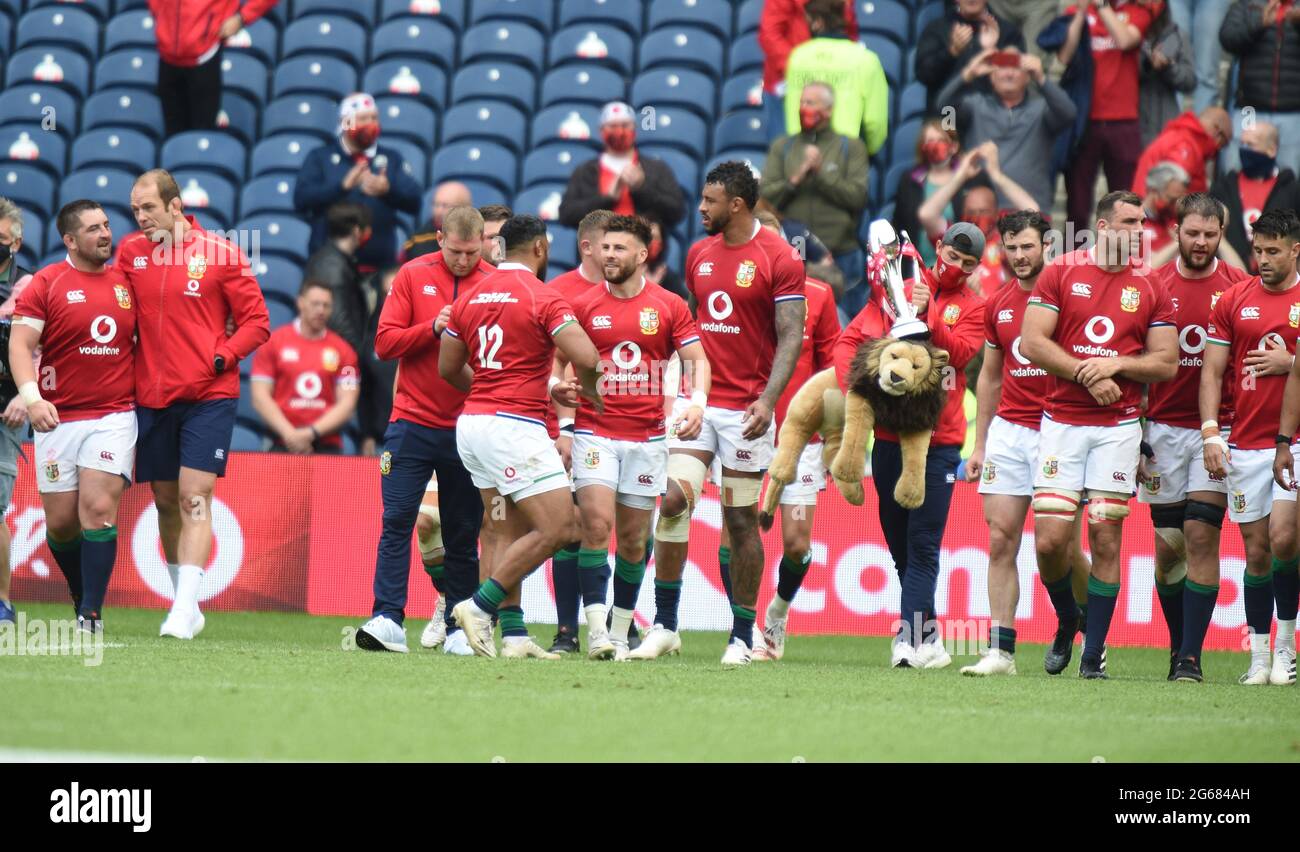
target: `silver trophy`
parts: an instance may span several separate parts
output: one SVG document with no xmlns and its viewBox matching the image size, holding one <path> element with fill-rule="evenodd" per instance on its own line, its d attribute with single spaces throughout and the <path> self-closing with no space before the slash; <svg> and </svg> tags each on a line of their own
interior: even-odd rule
<svg viewBox="0 0 1300 852">
<path fill-rule="evenodd" d="M 902 270 L 903 246 L 909 243 L 906 231 L 899 235 L 888 220 L 879 219 L 871 222 L 869 229 L 869 249 L 872 256 L 882 255 L 885 259 L 884 268 L 883 295 L 895 318 L 890 336 L 899 339 L 928 338 L 931 334 L 925 323 L 918 319 L 915 309 L 906 295 Z"/>
</svg>

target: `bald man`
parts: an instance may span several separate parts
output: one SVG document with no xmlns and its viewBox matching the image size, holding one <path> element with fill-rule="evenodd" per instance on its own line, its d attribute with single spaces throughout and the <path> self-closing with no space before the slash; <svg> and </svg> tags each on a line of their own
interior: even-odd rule
<svg viewBox="0 0 1300 852">
<path fill-rule="evenodd" d="M 1166 162 L 1181 166 L 1189 176 L 1188 192 L 1203 192 L 1208 191 L 1207 160 L 1216 157 L 1218 153 L 1233 137 L 1233 125 L 1228 113 L 1220 107 L 1208 107 L 1198 115 L 1189 111 L 1168 122 L 1162 131 L 1143 152 L 1138 162 L 1132 186 L 1133 191 L 1141 197 L 1147 194 L 1147 173 L 1156 164 Z"/>
<path fill-rule="evenodd" d="M 1251 244 L 1251 226 L 1263 211 L 1271 209 L 1300 209 L 1300 182 L 1294 172 L 1279 161 L 1280 133 L 1275 125 L 1261 121 L 1242 131 L 1238 151 L 1241 167 L 1218 174 L 1210 190 L 1211 195 L 1227 206 L 1228 214 L 1221 251 L 1226 246 L 1243 262 L 1238 265 L 1254 274 L 1257 270 Z"/>
<path fill-rule="evenodd" d="M 403 245 L 400 260 L 404 262 L 428 254 L 438 252 L 440 248 L 437 238 L 437 234 L 448 211 L 455 207 L 473 206 L 471 190 L 463 183 L 456 181 L 446 181 L 439 184 L 434 191 L 431 208 L 431 216 Z"/>
</svg>

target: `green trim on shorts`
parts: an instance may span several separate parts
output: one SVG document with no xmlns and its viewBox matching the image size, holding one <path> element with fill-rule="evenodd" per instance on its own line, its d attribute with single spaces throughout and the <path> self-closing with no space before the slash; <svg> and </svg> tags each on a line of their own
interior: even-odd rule
<svg viewBox="0 0 1300 852">
<path fill-rule="evenodd" d="M 548 474 L 534 479 L 533 484 L 544 481 L 548 479 L 556 476 L 567 475 L 565 471 L 560 471 L 554 473 Z"/>
</svg>

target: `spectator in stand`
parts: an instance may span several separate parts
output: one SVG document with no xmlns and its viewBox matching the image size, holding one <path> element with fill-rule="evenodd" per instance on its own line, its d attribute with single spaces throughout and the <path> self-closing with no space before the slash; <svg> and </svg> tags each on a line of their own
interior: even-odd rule
<svg viewBox="0 0 1300 852">
<path fill-rule="evenodd" d="M 484 221 L 483 244 L 481 256 L 487 262 L 496 267 L 504 259 L 504 249 L 498 237 L 500 231 L 505 222 L 514 215 L 510 207 L 500 204 L 488 204 L 478 208 L 480 214 Z"/>
<path fill-rule="evenodd" d="M 223 42 L 264 15 L 276 4 L 276 0 L 249 0 L 241 6 L 241 0 L 149 0 L 148 4 L 159 53 L 157 93 L 162 108 L 165 138 L 190 130 L 205 130 L 216 128 L 222 91 L 221 51 Z"/>
<path fill-rule="evenodd" d="M 1147 191 L 1146 172 L 1158 162 L 1170 162 L 1179 165 L 1189 176 L 1189 192 L 1203 192 L 1208 191 L 1207 160 L 1216 156 L 1219 151 L 1232 137 L 1232 123 L 1226 111 L 1220 107 L 1209 107 L 1198 116 L 1190 112 L 1184 113 L 1169 123 L 1139 158 L 1132 188 L 1136 194 L 1143 195 Z"/>
<path fill-rule="evenodd" d="M 370 210 L 362 204 L 343 202 L 330 207 L 326 215 L 328 240 L 309 257 L 303 272 L 303 280 L 324 286 L 332 292 L 332 308 L 329 318 L 329 328 L 343 338 L 354 351 L 361 351 L 363 344 L 369 312 L 369 305 L 356 257 L 358 250 L 371 238 Z"/>
<path fill-rule="evenodd" d="M 1061 63 L 1068 66 L 1078 50 L 1086 28 L 1091 51 L 1093 74 L 1089 124 L 1067 170 L 1067 219 L 1078 229 L 1088 229 L 1092 223 L 1094 193 L 1099 171 L 1104 168 L 1109 191 L 1125 190 L 1132 186 L 1141 144 L 1141 132 L 1138 120 L 1138 57 L 1152 17 L 1146 6 L 1132 0 L 1120 0 L 1112 6 L 1110 0 L 1068 7 L 1065 14 L 1071 17 L 1065 41 L 1057 54 Z"/>
<path fill-rule="evenodd" d="M 297 302 L 298 318 L 276 330 L 255 354 L 251 377 L 251 388 L 253 405 L 271 433 L 275 452 L 338 454 L 342 452 L 341 430 L 352 417 L 357 408 L 359 395 L 359 371 L 356 351 L 339 335 L 328 328 L 333 301 L 331 288 L 307 279 L 301 286 Z"/>
<path fill-rule="evenodd" d="M 689 303 L 689 296 L 680 273 L 669 266 L 667 260 L 666 243 L 664 239 L 662 227 L 655 220 L 649 220 L 652 237 L 645 268 L 645 275 L 648 280 L 677 295 Z"/>
<path fill-rule="evenodd" d="M 679 184 L 669 167 L 661 160 L 641 156 L 636 148 L 636 117 L 630 106 L 621 102 L 611 102 L 603 108 L 600 120 L 600 132 L 605 146 L 601 155 L 578 166 L 571 176 L 560 203 L 559 220 L 564 225 L 573 229 L 589 212 L 607 208 L 618 215 L 638 215 L 653 219 L 670 229 L 682 220 L 686 211 L 685 201 Z"/>
<path fill-rule="evenodd" d="M 1279 133 L 1277 127 L 1264 121 L 1242 132 L 1239 151 L 1241 167 L 1218 175 L 1209 193 L 1226 206 L 1228 212 L 1224 241 L 1220 246 L 1228 245 L 1242 263 L 1237 264 L 1255 275 L 1258 271 L 1252 248 L 1252 225 L 1264 211 L 1279 209 L 1300 210 L 1300 183 L 1292 169 L 1280 166 L 1276 159 L 1279 148 Z"/>
<path fill-rule="evenodd" d="M 446 213 L 454 207 L 472 205 L 471 191 L 466 185 L 457 181 L 444 181 L 437 186 L 433 195 L 431 207 L 431 217 L 419 226 L 418 230 L 403 243 L 399 259 L 400 263 L 428 254 L 434 253 L 440 250 L 437 237 Z"/>
<path fill-rule="evenodd" d="M 1171 259 L 1177 251 L 1177 202 L 1188 193 L 1191 179 L 1187 171 L 1177 162 L 1163 161 L 1153 165 L 1144 175 L 1143 210 L 1145 214 L 1144 231 L 1148 244 L 1145 256 L 1150 266 L 1158 268 Z"/>
<path fill-rule="evenodd" d="M 935 117 L 925 120 L 917 137 L 916 152 L 917 167 L 900 178 L 895 200 L 894 221 L 897 228 L 905 231 L 918 250 L 927 266 L 932 266 L 937 258 L 935 243 L 943 234 L 943 229 L 931 233 L 922 225 L 919 215 L 920 207 L 939 190 L 957 178 L 961 145 L 956 129 L 947 127 L 944 119 Z M 942 220 L 957 221 L 956 212 L 962 210 L 965 192 L 976 186 L 990 186 L 986 175 L 981 172 L 958 182 L 954 187 L 950 202 L 942 209 Z"/>
<path fill-rule="evenodd" d="M 375 456 L 389 424 L 397 375 L 397 360 L 384 361 L 375 354 L 375 344 L 378 322 L 388 295 L 391 291 L 398 270 L 394 268 L 383 271 L 378 277 L 377 302 L 368 322 L 365 343 L 359 354 L 364 378 L 362 390 L 366 392 L 360 401 L 358 417 L 362 437 L 360 455 Z"/>
<path fill-rule="evenodd" d="M 932 249 L 937 239 L 934 235 L 942 236 L 954 222 L 948 215 L 951 210 L 959 211 L 963 221 L 975 225 L 983 235 L 995 231 L 998 215 L 997 197 L 1007 198 L 1010 210 L 1038 210 L 1035 198 L 1005 174 L 1000 165 L 998 148 L 993 142 L 986 142 L 966 153 L 962 158 L 952 178 L 933 192 L 918 209 L 918 219 Z M 987 246 L 982 243 L 979 256 L 983 257 Z"/>
<path fill-rule="evenodd" d="M 1159 0 L 1140 0 L 1153 12 L 1153 22 L 1140 48 L 1139 73 L 1139 120 L 1143 147 L 1149 146 L 1169 122 L 1180 114 L 1179 95 L 1192 93 L 1197 87 L 1196 70 L 1193 63 L 1191 46 L 1186 32 L 1173 21 L 1168 7 Z M 1212 6 L 1221 0 L 1199 0 L 1196 6 Z"/>
<path fill-rule="evenodd" d="M 852 138 L 862 137 L 870 154 L 875 154 L 882 146 L 887 136 L 890 94 L 886 77 L 878 56 L 846 34 L 841 0 L 809 0 L 804 10 L 813 38 L 791 51 L 786 70 L 785 133 L 799 134 L 804 87 L 811 83 L 824 81 L 831 86 L 834 105 L 830 123 L 835 133 Z"/>
<path fill-rule="evenodd" d="M 943 105 L 939 98 L 940 91 L 984 50 L 1014 47 L 1023 53 L 1026 47 L 1023 35 L 1015 25 L 990 11 L 986 0 L 957 0 L 946 9 L 946 14 L 929 22 L 919 37 L 915 63 L 915 78 L 927 87 L 927 114 L 939 114 Z M 982 88 L 987 89 L 987 83 L 981 83 Z"/>
<path fill-rule="evenodd" d="M 0 507 L 0 517 L 9 508 L 18 471 L 17 460 L 21 445 L 27 434 L 28 415 L 26 404 L 18 394 L 16 385 L 7 371 L 0 381 L 0 425 Z M 0 196 L 0 304 L 0 318 L 7 322 L 12 318 L 17 296 L 31 280 L 32 271 L 19 266 L 17 254 L 22 245 L 22 213 L 15 203 Z M 15 620 L 16 614 L 9 597 L 11 572 L 10 557 L 11 537 L 7 523 L 0 523 L 0 622 Z M 7 348 L 0 355 L 7 366 Z"/>
<path fill-rule="evenodd" d="M 1239 60 L 1236 92 L 1233 107 L 1242 118 L 1237 128 L 1239 135 L 1248 114 L 1252 122 L 1266 122 L 1278 128 L 1280 141 L 1277 157 L 1279 166 L 1300 176 L 1300 4 L 1289 0 L 1236 0 L 1228 10 L 1219 31 L 1221 46 Z M 1226 168 L 1236 169 L 1240 164 L 1237 154 L 1237 146 L 1233 146 L 1227 157 Z M 1253 114 L 1244 112 L 1245 108 L 1253 109 Z"/>
<path fill-rule="evenodd" d="M 857 235 L 867 199 L 869 165 L 867 147 L 861 140 L 836 133 L 830 125 L 835 96 L 828 84 L 814 81 L 803 87 L 800 111 L 800 132 L 780 138 L 772 143 L 765 161 L 760 190 L 762 198 L 774 207 L 781 217 L 793 217 L 808 226 L 831 250 L 845 283 L 841 305 L 849 316 L 856 316 L 867 301 L 867 288 L 862 285 L 866 261 Z"/>
<path fill-rule="evenodd" d="M 1198 113 L 1211 105 L 1222 104 L 1223 94 L 1219 80 L 1222 51 L 1219 34 L 1230 0 L 1168 0 L 1168 15 L 1186 38 L 1193 50 L 1194 72 L 1194 91 L 1192 109 Z M 1144 0 L 1151 6 L 1159 8 L 1161 0 Z"/>
<path fill-rule="evenodd" d="M 417 213 L 422 192 L 420 185 L 414 180 L 410 166 L 397 150 L 379 144 L 380 127 L 375 100 L 367 93 L 353 93 L 342 100 L 339 111 L 339 136 L 336 144 L 317 147 L 306 155 L 296 181 L 294 196 L 295 209 L 314 227 L 310 247 L 312 252 L 327 240 L 326 212 L 335 203 L 346 201 L 364 204 L 371 212 L 372 238 L 358 251 L 359 270 L 366 275 L 395 264 L 397 257 L 397 212 Z"/>
<path fill-rule="evenodd" d="M 804 10 L 808 0 L 765 0 L 761 14 L 758 41 L 765 54 L 763 74 L 763 106 L 770 141 L 785 132 L 785 80 L 787 64 L 791 51 L 812 37 Z M 850 0 L 843 2 L 845 32 L 849 39 L 856 41 L 859 35 L 854 3 Z"/>
<path fill-rule="evenodd" d="M 1075 104 L 1060 87 L 1046 77 L 1041 60 L 1036 56 L 1010 48 L 1004 51 L 988 49 L 979 53 L 939 94 L 940 103 L 957 105 L 958 125 L 967 148 L 993 141 L 997 149 L 1002 170 L 1034 198 L 1037 210 L 1051 213 L 1057 176 L 1050 168 L 1056 137 L 1073 124 L 1076 114 Z M 985 232 L 986 244 L 1000 245 L 994 221 Z M 999 197 L 1000 206 L 1017 209 L 1008 198 Z M 990 85 L 976 87 L 987 78 Z"/>
<path fill-rule="evenodd" d="M 1009 22 L 1020 30 L 1027 46 L 1041 59 L 1047 58 L 1039 53 L 1036 45 L 1037 35 L 1050 24 L 1056 15 L 1058 6 L 1057 0 L 989 0 L 988 4 L 991 11 L 1001 20 Z"/>
</svg>

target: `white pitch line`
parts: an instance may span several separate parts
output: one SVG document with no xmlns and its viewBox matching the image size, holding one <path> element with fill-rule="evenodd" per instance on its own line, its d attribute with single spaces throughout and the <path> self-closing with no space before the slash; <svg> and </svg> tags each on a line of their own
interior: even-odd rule
<svg viewBox="0 0 1300 852">
<path fill-rule="evenodd" d="M 198 763 L 209 762 L 207 758 L 200 756 L 185 757 L 176 755 L 165 756 L 129 753 L 94 752 L 5 748 L 0 746 L 0 764 L 9 763 L 156 763 L 160 762 L 173 763 Z"/>
</svg>

